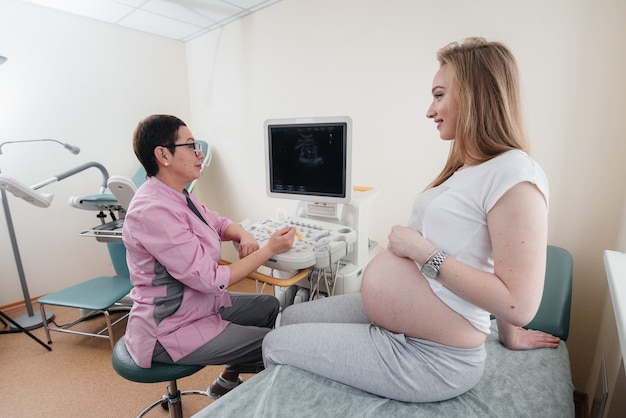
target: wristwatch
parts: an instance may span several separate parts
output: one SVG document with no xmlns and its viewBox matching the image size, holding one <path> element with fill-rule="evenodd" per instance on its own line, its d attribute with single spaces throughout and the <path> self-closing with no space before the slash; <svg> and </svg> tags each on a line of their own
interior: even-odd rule
<svg viewBox="0 0 626 418">
<path fill-rule="evenodd" d="M 448 256 L 443 250 L 439 250 L 435 256 L 433 257 L 426 263 L 422 266 L 421 271 L 424 276 L 429 279 L 436 279 L 439 274 L 439 271 L 442 264 L 447 257 Z"/>
</svg>

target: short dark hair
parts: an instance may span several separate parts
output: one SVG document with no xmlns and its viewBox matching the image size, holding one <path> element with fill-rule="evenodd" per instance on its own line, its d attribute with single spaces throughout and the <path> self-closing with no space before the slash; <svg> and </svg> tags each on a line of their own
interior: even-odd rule
<svg viewBox="0 0 626 418">
<path fill-rule="evenodd" d="M 171 115 L 162 115 L 158 114 L 149 116 L 140 122 L 136 128 L 133 135 L 133 147 L 135 154 L 146 171 L 148 177 L 156 175 L 159 169 L 154 153 L 154 149 L 158 146 L 169 146 L 175 144 L 177 138 L 177 134 L 179 127 L 187 125 L 180 119 Z M 176 148 L 170 148 L 174 153 Z"/>
</svg>

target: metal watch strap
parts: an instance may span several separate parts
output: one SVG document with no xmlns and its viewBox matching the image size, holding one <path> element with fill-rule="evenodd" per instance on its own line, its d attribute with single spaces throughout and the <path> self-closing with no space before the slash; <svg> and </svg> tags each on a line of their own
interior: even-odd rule
<svg viewBox="0 0 626 418">
<path fill-rule="evenodd" d="M 447 254 L 442 250 L 441 250 L 428 262 L 431 264 L 438 270 L 439 270 L 441 265 L 446 258 L 447 258 Z"/>
<path fill-rule="evenodd" d="M 423 273 L 425 268 L 431 272 L 429 273 L 435 273 L 427 276 L 431 276 L 430 278 L 434 279 L 439 273 L 440 268 L 442 264 L 448 256 L 443 250 L 439 250 L 436 255 L 429 260 L 424 266 L 422 271 Z"/>
</svg>

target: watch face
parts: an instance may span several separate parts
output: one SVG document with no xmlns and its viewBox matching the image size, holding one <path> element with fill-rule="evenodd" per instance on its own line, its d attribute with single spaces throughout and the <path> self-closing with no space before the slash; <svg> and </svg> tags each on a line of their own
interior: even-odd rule
<svg viewBox="0 0 626 418">
<path fill-rule="evenodd" d="M 438 272 L 438 271 L 431 263 L 424 265 L 421 270 L 423 274 L 426 278 L 433 279 L 437 278 Z"/>
</svg>

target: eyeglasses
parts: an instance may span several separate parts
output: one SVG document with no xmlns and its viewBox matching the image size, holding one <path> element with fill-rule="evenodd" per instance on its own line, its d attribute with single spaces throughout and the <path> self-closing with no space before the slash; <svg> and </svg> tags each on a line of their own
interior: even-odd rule
<svg viewBox="0 0 626 418">
<path fill-rule="evenodd" d="M 202 154 L 202 147 L 200 143 L 196 142 L 191 143 L 177 144 L 167 145 L 164 147 L 171 148 L 180 147 L 184 146 L 188 147 L 193 148 L 194 151 L 197 157 L 201 152 Z"/>
</svg>

